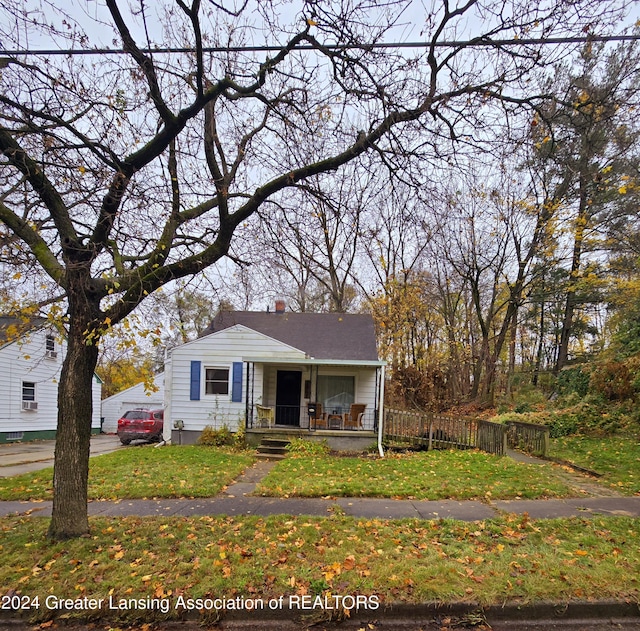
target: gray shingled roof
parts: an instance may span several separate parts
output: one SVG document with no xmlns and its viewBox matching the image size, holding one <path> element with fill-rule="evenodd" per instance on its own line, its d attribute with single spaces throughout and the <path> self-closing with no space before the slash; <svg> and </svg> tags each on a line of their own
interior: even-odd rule
<svg viewBox="0 0 640 631">
<path fill-rule="evenodd" d="M 277 313 L 238 311 L 223 311 L 216 316 L 204 334 L 210 334 L 238 324 L 242 325 L 303 351 L 310 357 L 316 359 L 331 360 L 378 361 L 373 318 L 368 314 L 308 313 L 295 313 L 291 312 Z"/>
<path fill-rule="evenodd" d="M 42 327 L 46 322 L 46 318 L 36 317 L 29 319 L 12 316 L 6 316 L 0 315 L 0 346 L 13 342 L 18 338 L 30 331 Z M 12 329 L 16 329 L 10 336 L 9 333 Z"/>
</svg>

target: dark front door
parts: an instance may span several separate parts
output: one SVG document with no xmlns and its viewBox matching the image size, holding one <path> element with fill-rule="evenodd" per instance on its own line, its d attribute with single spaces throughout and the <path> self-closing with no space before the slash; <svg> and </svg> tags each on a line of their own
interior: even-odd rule
<svg viewBox="0 0 640 631">
<path fill-rule="evenodd" d="M 275 420 L 276 424 L 296 426 L 300 425 L 300 405 L 302 374 L 300 371 L 295 371 L 277 370 L 276 400 L 276 416 Z"/>
</svg>

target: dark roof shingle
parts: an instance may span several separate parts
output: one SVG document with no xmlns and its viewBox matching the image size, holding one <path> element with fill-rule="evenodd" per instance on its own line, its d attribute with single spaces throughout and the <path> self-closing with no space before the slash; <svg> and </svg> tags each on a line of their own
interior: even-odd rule
<svg viewBox="0 0 640 631">
<path fill-rule="evenodd" d="M 314 313 L 295 313 L 291 312 L 277 313 L 241 311 L 221 311 L 214 319 L 209 327 L 204 333 L 206 335 L 236 325 L 242 325 L 303 351 L 310 357 L 316 359 L 331 360 L 378 361 L 373 318 L 368 314 Z"/>
</svg>

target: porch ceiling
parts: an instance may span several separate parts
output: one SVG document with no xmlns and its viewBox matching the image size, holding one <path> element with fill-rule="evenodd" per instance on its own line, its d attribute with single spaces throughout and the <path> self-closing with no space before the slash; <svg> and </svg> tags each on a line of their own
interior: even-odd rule
<svg viewBox="0 0 640 631">
<path fill-rule="evenodd" d="M 243 357 L 242 361 L 246 363 L 281 365 L 311 365 L 316 366 L 320 365 L 325 366 L 345 366 L 378 368 L 386 365 L 386 361 L 379 360 L 375 361 L 365 360 L 332 360 L 328 359 L 300 358 L 255 357 Z"/>
</svg>

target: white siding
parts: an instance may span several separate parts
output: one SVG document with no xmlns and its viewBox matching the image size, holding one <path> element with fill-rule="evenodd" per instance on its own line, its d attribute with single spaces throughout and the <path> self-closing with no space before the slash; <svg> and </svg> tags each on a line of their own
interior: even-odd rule
<svg viewBox="0 0 640 631">
<path fill-rule="evenodd" d="M 169 437 L 175 421 L 182 420 L 186 431 L 200 431 L 208 425 L 217 428 L 225 425 L 234 431 L 245 421 L 247 395 L 246 390 L 246 369 L 253 370 L 253 388 L 249 398 L 256 404 L 275 406 L 277 374 L 278 370 L 298 370 L 302 373 L 300 420 L 301 427 L 308 427 L 307 405 L 310 400 L 303 398 L 305 381 L 312 380 L 312 398 L 315 398 L 315 375 L 338 375 L 355 377 L 355 402 L 367 404 L 366 418 L 373 420 L 373 414 L 376 407 L 376 369 L 372 367 L 323 365 L 311 367 L 304 353 L 243 326 L 239 325 L 210 335 L 173 349 L 165 365 L 165 438 Z M 243 365 L 242 392 L 242 402 L 236 403 L 231 401 L 231 383 L 228 395 L 205 395 L 205 368 L 228 368 L 231 376 L 233 363 L 251 358 L 255 363 Z M 200 400 L 190 400 L 191 361 L 200 361 Z M 260 363 L 263 357 L 266 363 Z"/>
<path fill-rule="evenodd" d="M 102 428 L 105 433 L 115 433 L 117 430 L 117 420 L 127 411 L 134 408 L 164 408 L 164 372 L 154 377 L 154 384 L 157 389 L 155 392 L 145 392 L 144 383 L 140 383 L 106 398 L 101 402 L 102 416 L 105 420 Z"/>
<path fill-rule="evenodd" d="M 305 356 L 303 352 L 288 346 L 243 326 L 239 325 L 209 335 L 172 350 L 170 364 L 171 377 L 170 386 L 166 388 L 165 425 L 165 434 L 172 428 L 174 420 L 183 420 L 185 430 L 200 431 L 208 425 L 218 429 L 224 424 L 234 432 L 244 422 L 246 409 L 246 365 L 243 366 L 242 387 L 242 402 L 236 403 L 231 401 L 231 382 L 228 395 L 205 395 L 205 369 L 217 367 L 230 369 L 230 379 L 233 362 L 240 362 L 247 357 L 258 358 L 263 357 L 271 361 L 276 358 L 304 360 Z M 201 361 L 200 388 L 200 400 L 190 400 L 190 373 L 192 361 Z M 254 402 L 258 402 L 262 394 L 262 368 L 256 363 L 255 370 Z"/>
<path fill-rule="evenodd" d="M 3 403 L 0 410 L 0 432 L 31 431 L 42 431 L 55 430 L 57 423 L 57 386 L 66 345 L 56 338 L 55 347 L 57 354 L 56 358 L 46 357 L 45 339 L 49 331 L 39 328 L 23 338 L 0 349 L 0 398 Z M 22 382 L 35 382 L 35 399 L 37 403 L 37 410 L 29 411 L 22 411 Z"/>
<path fill-rule="evenodd" d="M 165 353 L 164 390 L 164 419 L 163 436 L 164 440 L 168 441 L 171 439 L 172 423 L 170 419 L 172 418 L 172 403 L 173 399 L 172 394 L 173 389 L 172 366 L 172 358 L 170 353 Z"/>
<path fill-rule="evenodd" d="M 64 356 L 66 352 L 66 342 L 58 338 L 55 333 L 44 328 L 35 330 L 14 343 L 8 344 L 0 348 L 0 399 L 3 403 L 0 407 L 0 432 L 17 432 L 48 431 L 55 430 L 57 426 L 57 406 L 58 384 Z M 37 410 L 22 410 L 22 388 L 23 382 L 35 383 L 35 398 Z M 100 428 L 100 399 L 101 385 L 98 379 L 94 377 L 92 428 Z M 46 336 L 50 333 L 55 337 L 55 357 L 48 356 L 46 349 Z"/>
<path fill-rule="evenodd" d="M 92 423 L 91 425 L 92 429 L 101 429 L 101 400 L 102 384 L 98 376 L 94 374 L 92 390 Z"/>
</svg>

